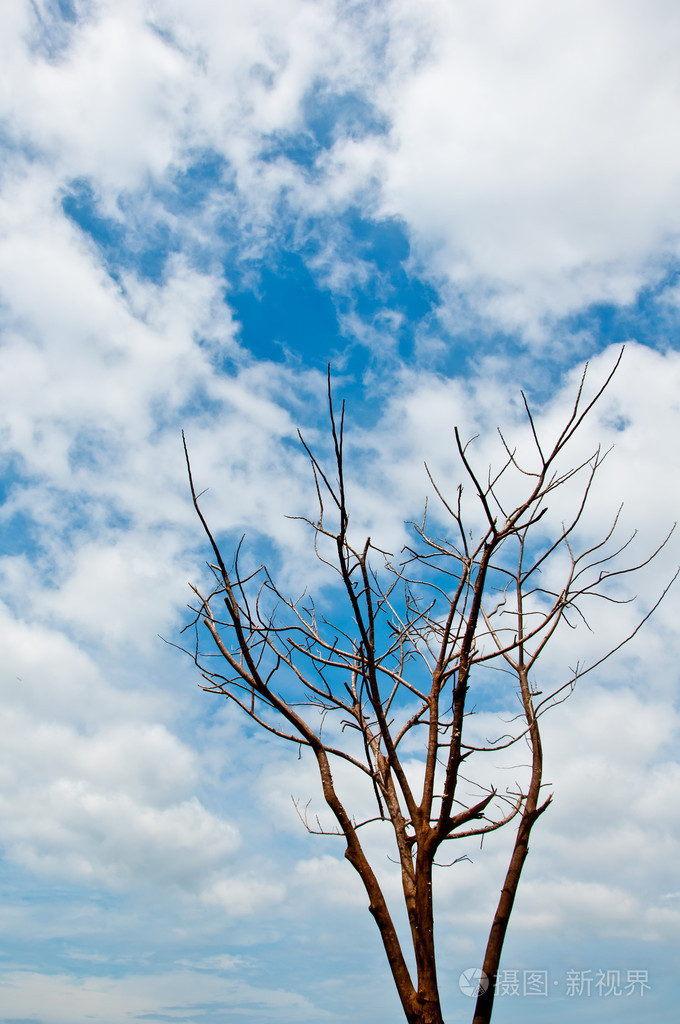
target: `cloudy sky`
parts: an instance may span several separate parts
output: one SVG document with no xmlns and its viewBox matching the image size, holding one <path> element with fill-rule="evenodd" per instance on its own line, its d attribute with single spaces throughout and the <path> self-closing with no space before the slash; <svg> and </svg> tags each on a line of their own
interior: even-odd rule
<svg viewBox="0 0 680 1024">
<path fill-rule="evenodd" d="M 324 591 L 301 524 L 283 517 L 313 510 L 312 480 L 295 438 L 298 426 L 323 451 L 327 363 L 347 404 L 356 525 L 387 549 L 399 548 L 428 491 L 424 459 L 452 489 L 461 477 L 452 455 L 452 426 L 479 438 L 482 464 L 497 424 L 522 439 L 520 388 L 525 390 L 547 432 L 563 416 L 586 359 L 593 381 L 604 379 L 625 341 L 623 364 L 598 412 L 584 425 L 583 450 L 612 445 L 585 529 L 600 536 L 623 501 L 622 535 L 637 531 L 635 557 L 646 557 L 678 517 L 680 262 L 680 7 L 671 0 L 152 0 L 3 0 L 0 13 L 0 627 L 2 638 L 0 778 L 0 1022 L 127 1024 L 132 1021 L 393 1024 L 400 1014 L 374 925 L 339 842 L 305 834 L 290 799 L 320 799 L 312 765 L 247 729 L 236 714 L 198 690 L 190 661 L 158 637 L 179 643 L 191 581 L 202 579 L 206 553 L 190 504 L 180 438 L 185 429 L 207 512 L 227 546 L 243 533 L 292 586 L 303 576 Z M 498 1024 L 551 1020 L 607 1021 L 671 1020 L 676 1007 L 680 928 L 678 702 L 680 587 L 635 642 L 591 677 L 545 724 L 546 770 L 556 799 L 537 827 L 502 966 L 509 971 L 549 971 L 550 996 L 498 998 Z M 458 989 L 460 971 L 479 965 L 490 912 L 501 882 L 505 839 L 497 839 L 441 875 L 438 923 L 447 1021 L 469 1021 L 473 1003 Z M 641 604 L 600 615 L 594 639 L 580 636 L 586 656 L 618 642 L 636 615 L 645 613 L 680 561 L 680 545 L 673 542 L 636 584 Z M 569 991 L 569 971 L 590 972 L 592 987 Z M 648 971 L 644 996 L 625 983 L 635 971 Z"/>
</svg>

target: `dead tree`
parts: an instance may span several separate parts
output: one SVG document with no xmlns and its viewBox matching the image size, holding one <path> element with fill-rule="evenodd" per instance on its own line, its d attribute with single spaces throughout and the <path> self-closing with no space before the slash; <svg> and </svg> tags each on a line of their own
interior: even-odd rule
<svg viewBox="0 0 680 1024">
<path fill-rule="evenodd" d="M 339 419 L 334 411 L 329 378 L 328 402 L 335 464 L 331 475 L 302 439 L 316 483 L 318 513 L 309 523 L 317 555 L 334 574 L 345 607 L 330 622 L 307 596 L 291 600 L 280 591 L 266 566 L 242 574 L 238 551 L 228 565 L 201 510 L 187 454 L 192 499 L 212 550 L 213 589 L 204 594 L 194 587 L 196 644 L 192 655 L 202 674 L 202 689 L 230 699 L 262 729 L 311 751 L 318 767 L 324 797 L 346 845 L 345 854 L 364 885 L 408 1024 L 443 1024 L 437 976 L 433 906 L 433 865 L 442 847 L 464 837 L 481 836 L 514 822 L 516 834 L 482 965 L 489 986 L 480 988 L 472 1024 L 487 1024 L 491 1017 L 500 957 L 533 826 L 551 802 L 544 788 L 540 724 L 542 714 L 568 696 L 579 678 L 596 666 L 578 665 L 540 693 L 535 684 L 534 667 L 557 630 L 588 614 L 584 605 L 593 597 L 617 601 L 611 586 L 649 562 L 621 567 L 620 557 L 630 542 L 616 544 L 613 527 L 599 542 L 577 552 L 575 542 L 593 481 L 605 456 L 599 448 L 583 463 L 564 469 L 564 452 L 613 377 L 616 367 L 591 400 L 584 398 L 585 370 L 572 409 L 557 439 L 546 449 L 525 398 L 532 450 L 524 459 L 500 435 L 505 456 L 498 472 L 481 475 L 473 466 L 469 447 L 455 431 L 458 456 L 476 499 L 483 524 L 476 538 L 463 521 L 462 485 L 451 502 L 438 482 L 431 480 L 451 527 L 445 539 L 431 531 L 427 515 L 413 527 L 414 539 L 397 561 L 367 540 L 359 547 L 350 536 L 343 449 L 344 403 Z M 508 733 L 485 746 L 469 741 L 470 699 L 477 676 L 492 667 L 501 667 L 520 709 Z M 415 978 L 375 869 L 365 852 L 360 829 L 377 820 L 391 831 L 399 864 Z M 503 792 L 492 782 L 479 800 L 467 798 L 462 773 L 473 762 L 516 744 L 529 748 L 526 782 Z M 369 782 L 375 803 L 373 816 L 359 821 L 339 796 L 332 765 L 340 760 L 350 765 Z M 562 487 L 576 478 L 583 481 L 571 517 L 551 532 L 544 515 Z M 410 760 L 416 738 L 421 748 L 418 782 L 405 767 L 403 753 L 408 736 Z M 503 494 L 507 481 L 523 486 L 523 497 L 506 509 Z M 201 652 L 202 626 L 210 636 L 212 658 Z M 635 634 L 650 611 L 632 632 L 599 659 L 599 664 Z M 552 566 L 558 561 L 566 570 L 556 586 Z"/>
</svg>

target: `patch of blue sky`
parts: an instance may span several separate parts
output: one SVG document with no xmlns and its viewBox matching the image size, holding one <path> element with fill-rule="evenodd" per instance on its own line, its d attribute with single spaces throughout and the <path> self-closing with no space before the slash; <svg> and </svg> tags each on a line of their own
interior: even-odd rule
<svg viewBox="0 0 680 1024">
<path fill-rule="evenodd" d="M 400 356 L 406 361 L 414 355 L 414 341 L 418 327 L 435 314 L 441 300 L 432 283 L 417 274 L 410 266 L 411 248 L 405 224 L 394 218 L 381 221 L 373 221 L 361 216 L 359 210 L 355 208 L 348 211 L 344 219 L 353 243 L 361 259 L 372 268 L 373 272 L 366 285 L 354 288 L 355 309 L 360 316 L 369 320 L 379 312 L 387 310 L 400 315 L 393 330 L 397 335 Z"/>
<path fill-rule="evenodd" d="M 112 216 L 104 212 L 93 182 L 85 178 L 71 180 L 62 198 L 63 213 L 88 236 L 96 248 L 110 276 L 118 282 L 122 271 L 133 271 L 140 279 L 159 284 L 163 281 L 168 259 L 172 253 L 181 251 L 196 270 L 207 270 L 214 262 L 216 252 L 221 252 L 235 235 L 233 219 L 225 208 L 224 197 L 232 194 L 234 184 L 227 162 L 211 149 L 190 153 L 182 167 L 175 167 L 166 181 L 150 184 L 142 192 L 121 194 L 116 202 L 120 216 Z M 201 239 L 193 232 L 185 230 L 185 225 L 194 218 L 216 192 L 222 199 L 211 238 Z"/>
<path fill-rule="evenodd" d="M 13 500 L 15 494 L 20 496 L 24 489 L 32 484 L 30 478 L 21 472 L 19 460 L 15 458 L 9 458 L 0 472 L 0 550 L 4 556 L 13 556 L 33 552 L 39 536 L 39 528 L 37 522 L 26 513 L 25 509 L 15 510 Z"/>
<path fill-rule="evenodd" d="M 24 507 L 4 514 L 0 506 L 0 550 L 4 556 L 25 555 L 41 565 L 41 577 L 46 587 L 58 587 L 61 581 L 61 573 L 54 561 L 54 552 L 57 547 L 62 551 L 74 550 L 86 539 L 100 536 L 103 531 L 109 535 L 126 533 L 132 525 L 129 516 L 110 501 L 82 492 L 65 492 L 53 487 L 42 491 L 43 499 L 40 515 L 34 515 Z"/>
<path fill-rule="evenodd" d="M 92 184 L 83 178 L 71 182 L 68 190 L 62 199 L 62 208 L 66 216 L 88 235 L 100 254 L 108 273 L 115 280 L 119 280 L 121 270 L 132 270 L 142 279 L 158 283 L 162 282 L 168 255 L 179 246 L 166 219 L 157 218 L 146 221 L 140 231 L 133 218 L 118 220 L 103 213 Z M 130 214 L 125 208 L 129 204 L 124 198 L 121 202 L 122 214 Z"/>
<path fill-rule="evenodd" d="M 318 155 L 322 151 L 320 145 L 312 133 L 307 131 L 297 132 L 285 132 L 281 131 L 269 135 L 265 137 L 259 156 L 264 163 L 274 163 L 282 159 L 291 162 L 311 173 L 315 168 Z"/>
<path fill-rule="evenodd" d="M 26 475 L 21 472 L 19 456 L 3 454 L 3 460 L 4 464 L 0 469 L 0 508 L 6 504 L 14 489 L 23 487 L 28 481 Z"/>
<path fill-rule="evenodd" d="M 224 191 L 233 188 L 233 175 L 225 158 L 213 149 L 208 149 L 193 151 L 186 156 L 186 165 L 175 170 L 169 182 L 160 187 L 157 194 L 166 209 L 170 212 L 185 216 L 194 214 L 202 208 L 205 203 L 216 190 Z"/>
<path fill-rule="evenodd" d="M 0 550 L 4 557 L 34 553 L 39 537 L 39 526 L 27 516 L 25 512 L 18 512 L 5 516 L 0 507 Z"/>
<path fill-rule="evenodd" d="M 29 0 L 34 20 L 34 28 L 32 36 L 28 41 L 34 52 L 38 52 L 46 59 L 52 61 L 58 60 L 69 46 L 73 31 L 79 20 L 80 9 L 89 7 L 89 3 L 77 0 Z"/>
<path fill-rule="evenodd" d="M 416 335 L 437 315 L 440 299 L 433 285 L 410 268 L 410 246 L 405 227 L 397 220 L 374 221 L 354 208 L 333 223 L 331 241 L 325 220 L 311 218 L 302 225 L 290 211 L 282 210 L 280 238 L 272 239 L 263 261 L 245 263 L 237 259 L 225 266 L 225 277 L 235 283 L 226 297 L 241 327 L 240 340 L 254 355 L 280 361 L 292 356 L 311 366 L 324 367 L 328 361 L 340 364 L 344 372 L 360 377 L 368 361 L 382 361 L 386 355 L 408 361 L 414 358 Z M 334 260 L 352 269 L 339 288 L 327 274 L 324 245 L 332 245 Z M 347 326 L 353 321 L 357 329 Z"/>
<path fill-rule="evenodd" d="M 150 403 L 150 410 L 154 423 L 154 427 L 149 436 L 151 441 L 161 437 L 169 427 L 180 444 L 178 431 L 186 424 L 198 425 L 216 421 L 224 409 L 223 401 L 210 395 L 203 385 L 197 385 L 177 409 L 169 408 L 167 403 L 162 399 L 156 399 Z M 236 360 L 228 361 L 226 355 L 221 361 L 223 369 L 227 372 L 236 372 Z M 199 338 L 196 343 L 200 346 L 205 342 Z"/>
<path fill-rule="evenodd" d="M 178 1016 L 175 1010 L 172 1015 L 156 1013 L 136 1015 L 135 1019 L 143 1021 L 166 1021 L 175 1022 L 175 1024 L 183 1024 L 183 1020 L 187 1024 L 191 1024 L 191 1019 L 187 1016 Z M 191 1016 L 193 1016 L 193 1010 L 199 1010 L 202 1020 L 206 1019 L 205 1014 L 212 1009 L 214 1009 L 221 1013 L 222 1007 L 216 1006 L 212 1004 L 195 1004 L 191 1009 Z M 181 1011 L 188 1008 L 177 1007 Z"/>
<path fill-rule="evenodd" d="M 227 1012 L 230 1020 L 237 1024 L 252 1020 L 252 1007 L 240 1013 L 238 1008 L 234 1009 L 230 999 L 228 1002 L 212 1003 L 193 1003 L 188 1006 L 166 1007 L 172 1012 L 167 1014 L 160 1013 L 140 1014 L 135 1016 L 135 1020 L 146 1021 L 169 1021 L 175 1024 L 193 1024 L 197 1017 L 206 1024 L 220 1024 L 224 1020 L 224 1016 Z M 263 1003 L 262 1011 L 267 1013 L 267 1006 Z"/>
<path fill-rule="evenodd" d="M 68 455 L 69 468 L 73 474 L 83 470 L 88 471 L 104 472 L 113 468 L 122 456 L 121 445 L 111 431 L 87 425 L 77 431 L 69 448 Z"/>
<path fill-rule="evenodd" d="M 34 1017 L 29 1018 L 2 1018 L 2 1024 L 42 1024 L 41 1019 Z"/>
<path fill-rule="evenodd" d="M 239 571 L 242 578 L 254 577 L 256 584 L 251 588 L 253 596 L 265 581 L 264 574 L 258 571 L 260 566 L 266 566 L 272 580 L 276 583 L 284 562 L 284 555 L 279 547 L 270 536 L 259 530 L 255 524 L 243 524 L 223 530 L 220 523 L 214 522 L 209 525 L 222 554 L 227 568 L 231 569 L 237 554 Z M 205 538 L 197 534 L 196 547 L 206 554 L 206 564 L 214 563 L 214 555 Z M 302 584 L 297 592 L 291 590 L 282 596 L 294 601 L 299 599 L 306 591 L 306 584 Z M 273 597 L 269 602 L 264 594 L 263 608 L 273 609 L 279 604 Z M 337 587 L 335 579 L 331 579 L 331 587 Z M 282 520 L 288 512 L 282 511 Z"/>
<path fill-rule="evenodd" d="M 153 953 L 149 953 L 149 940 L 136 916 L 139 909 L 138 898 L 127 899 L 118 892 L 76 884 L 68 885 L 48 879 L 37 881 L 35 875 L 24 871 L 2 858 L 3 883 L 1 887 L 4 908 L 10 913 L 17 911 L 17 903 L 44 922 L 42 935 L 23 935 L 14 930 L 11 942 L 0 954 L 0 971 L 25 970 L 39 964 L 40 973 L 58 975 L 66 973 L 77 977 L 85 973 L 91 977 L 117 979 L 151 964 L 171 965 L 176 955 L 174 947 L 164 949 L 162 932 L 158 935 Z M 79 920 L 75 928 L 72 908 L 80 903 Z M 116 919 L 116 929 L 110 929 L 111 916 Z"/>
<path fill-rule="evenodd" d="M 39 160 L 41 156 L 41 149 L 35 142 L 24 137 L 20 137 L 9 122 L 0 118 L 0 175 L 15 169 L 17 163 L 24 161 L 29 162 Z"/>
<path fill-rule="evenodd" d="M 103 531 L 110 535 L 127 533 L 133 526 L 133 518 L 109 499 L 75 494 L 66 499 L 61 498 L 61 507 L 65 506 L 68 512 L 68 533 L 74 543 L 81 543 L 84 538 L 97 536 Z"/>
<path fill-rule="evenodd" d="M 19 496 L 27 489 L 40 486 L 37 481 L 13 476 L 9 471 L 0 476 L 0 551 L 3 557 L 26 557 L 39 566 L 45 588 L 58 588 L 62 580 L 61 570 L 55 558 L 55 551 L 75 551 L 83 541 L 106 534 L 109 538 L 127 533 L 133 524 L 131 518 L 111 501 L 83 491 L 66 492 L 56 488 L 44 488 L 38 512 L 34 513 L 23 501 L 17 509 L 12 507 L 12 497 L 15 487 Z M 4 597 L 12 606 L 21 607 L 21 597 L 8 594 Z"/>
<path fill-rule="evenodd" d="M 90 237 L 102 255 L 106 258 L 108 254 L 120 252 L 125 238 L 125 229 L 122 223 L 102 213 L 99 206 L 99 202 L 92 185 L 86 178 L 72 180 L 61 202 L 63 213 L 86 234 Z"/>
<path fill-rule="evenodd" d="M 358 140 L 374 135 L 386 135 L 389 130 L 389 120 L 364 96 L 357 91 L 334 92 L 327 82 L 319 81 L 306 95 L 301 106 L 302 129 L 298 131 L 276 131 L 264 137 L 259 157 L 264 163 L 286 160 L 305 170 L 310 178 L 318 177 L 323 173 L 318 164 L 319 156 L 330 149 L 340 137 Z"/>
<path fill-rule="evenodd" d="M 357 140 L 365 138 L 370 135 L 380 135 L 387 134 L 389 127 L 389 121 L 364 95 L 356 91 L 337 92 L 332 89 L 327 82 L 320 81 L 307 94 L 302 104 L 301 111 L 306 126 L 319 148 L 323 150 L 330 149 L 340 135 Z"/>
<path fill-rule="evenodd" d="M 210 266 L 221 249 L 228 301 L 240 325 L 240 341 L 255 357 L 283 361 L 291 358 L 322 367 L 329 361 L 349 361 L 348 371 L 360 377 L 366 362 L 366 348 L 373 348 L 372 359 L 396 353 L 404 362 L 414 358 L 417 332 L 431 330 L 440 302 L 436 289 L 410 266 L 410 245 L 405 226 L 396 219 L 376 221 L 352 208 L 332 226 L 334 256 L 347 266 L 362 267 L 361 281 L 354 274 L 344 288 L 333 288 L 327 283 L 322 248 L 328 244 L 329 227 L 323 218 L 303 218 L 282 199 L 279 205 L 277 225 L 253 257 L 243 254 L 249 247 L 233 245 L 235 234 L 230 200 L 220 202 L 212 236 L 197 242 L 182 230 L 181 221 L 196 214 L 213 196 L 234 196 L 227 163 L 210 150 L 199 153 L 171 179 L 144 196 L 120 196 L 120 220 L 103 212 L 92 183 L 84 179 L 73 180 L 62 200 L 63 213 L 91 239 L 110 275 L 117 281 L 122 271 L 133 271 L 142 279 L 161 282 L 170 253 L 181 251 L 198 270 Z M 349 315 L 354 315 L 360 330 L 347 332 Z"/>
<path fill-rule="evenodd" d="M 277 251 L 275 259 L 261 269 L 256 287 L 228 292 L 228 301 L 240 324 L 240 341 L 258 357 L 282 362 L 290 354 L 300 356 L 308 367 L 327 363 L 329 352 L 342 343 L 336 309 L 331 292 L 318 286 L 306 262 L 298 252 Z"/>
<path fill-rule="evenodd" d="M 585 332 L 591 340 L 591 348 L 595 351 L 601 351 L 611 344 L 622 344 L 631 340 L 662 351 L 679 347 L 678 336 L 678 306 L 667 302 L 668 295 L 680 284 L 680 263 L 675 259 L 655 282 L 641 289 L 633 302 L 627 304 L 597 303 L 590 305 L 567 320 L 565 325 L 574 333 Z"/>
<path fill-rule="evenodd" d="M 0 859 L 0 892 L 5 908 L 17 903 L 30 904 L 38 908 L 50 906 L 53 920 L 60 920 L 66 933 L 68 929 L 64 909 L 72 907 L 74 896 L 82 894 L 84 888 L 81 884 L 42 877 L 6 856 Z M 86 886 L 91 911 L 115 909 L 121 901 L 118 893 Z M 0 950 L 0 957 L 18 959 L 20 955 L 21 934 L 15 933 L 12 948 Z M 39 941 L 60 945 L 63 941 L 59 936 L 59 930 L 50 927 Z M 17 677 L 15 686 L 20 687 L 23 681 Z M 37 938 L 34 934 L 29 941 L 34 944 Z"/>
</svg>

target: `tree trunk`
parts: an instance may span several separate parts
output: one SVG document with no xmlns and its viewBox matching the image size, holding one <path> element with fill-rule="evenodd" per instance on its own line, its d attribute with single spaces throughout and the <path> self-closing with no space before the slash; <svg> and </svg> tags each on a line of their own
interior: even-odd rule
<svg viewBox="0 0 680 1024">
<path fill-rule="evenodd" d="M 419 1021 L 423 1024 L 444 1024 L 442 1014 L 438 985 L 434 936 L 434 923 L 432 885 L 432 863 L 433 857 L 427 841 L 422 841 L 417 856 L 413 940 L 417 968 L 418 992 L 417 999 L 420 1011 Z"/>
</svg>

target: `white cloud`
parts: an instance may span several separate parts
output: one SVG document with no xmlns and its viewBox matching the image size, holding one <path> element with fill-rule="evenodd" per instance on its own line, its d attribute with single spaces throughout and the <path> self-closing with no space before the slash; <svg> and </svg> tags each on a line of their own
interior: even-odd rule
<svg viewBox="0 0 680 1024">
<path fill-rule="evenodd" d="M 116 890 L 159 885 L 195 892 L 206 875 L 222 868 L 225 857 L 232 855 L 238 845 L 234 829 L 208 812 L 194 799 L 163 809 L 140 805 L 126 793 L 102 794 L 85 782 L 61 779 L 41 792 L 34 790 L 30 796 L 24 794 L 24 818 L 14 817 L 6 831 L 5 849 L 9 860 L 36 873 Z"/>
<path fill-rule="evenodd" d="M 37 144 L 65 174 L 104 176 L 119 187 L 134 187 L 145 173 L 161 173 L 176 153 L 175 113 L 182 114 L 187 71 L 179 53 L 165 43 L 147 24 L 142 4 L 127 1 L 107 10 L 107 5 L 99 5 L 95 16 L 81 21 L 73 32 L 67 50 L 51 61 L 15 41 L 14 73 L 24 81 L 20 95 L 5 100 L 5 114 L 20 141 L 30 146 Z M 31 30 L 24 22 L 24 36 Z"/>
<path fill-rule="evenodd" d="M 196 893 L 237 852 L 239 843 L 236 827 L 207 810 L 193 794 L 201 771 L 197 755 L 157 720 L 163 714 L 160 694 L 129 692 L 111 686 L 91 659 L 59 633 L 9 620 L 10 629 L 5 629 L 7 678 L 2 687 L 6 737 L 0 767 L 3 781 L 0 808 L 4 849 L 10 860 L 40 874 L 108 887 L 170 884 Z M 169 718 L 176 699 L 169 693 L 162 695 Z"/>
<path fill-rule="evenodd" d="M 69 1024 L 78 1019 L 88 1019 L 100 1024 L 123 1024 L 132 1017 L 163 1014 L 168 1019 L 189 1022 L 205 1019 L 206 1009 L 219 1013 L 239 1014 L 240 1019 L 249 1019 L 253 1014 L 292 1023 L 297 1020 L 317 1021 L 331 1017 L 324 1008 L 315 1006 L 302 996 L 290 990 L 232 982 L 223 977 L 184 969 L 160 974 L 130 974 L 115 980 L 94 975 L 76 979 L 64 972 L 46 975 L 31 971 L 10 970 L 3 973 L 3 1013 L 14 1018 L 40 1013 L 40 1019 L 52 1024 Z"/>
<path fill-rule="evenodd" d="M 178 580 L 182 558 L 176 540 L 157 534 L 152 539 L 128 534 L 106 545 L 101 542 L 80 544 L 77 550 L 62 559 L 63 582 L 58 587 L 48 590 L 37 590 L 32 605 L 33 614 L 67 624 L 89 639 L 110 647 L 128 643 L 130 637 L 136 636 L 135 644 L 138 650 L 147 649 L 165 629 L 170 614 L 183 595 L 171 595 L 172 588 Z"/>
<path fill-rule="evenodd" d="M 2 685 L 4 706 L 17 709 L 33 718 L 43 718 L 51 723 L 70 724 L 91 731 L 101 720 L 114 727 L 125 721 L 145 720 L 158 721 L 163 717 L 163 703 L 151 688 L 130 688 L 126 691 L 112 683 L 106 673 L 106 660 L 101 665 L 93 652 L 88 652 L 61 631 L 41 622 L 28 622 L 13 614 L 4 606 L 0 606 L 0 626 L 3 636 L 4 659 Z M 17 586 L 17 594 L 23 594 L 22 586 Z"/>
<path fill-rule="evenodd" d="M 376 11 L 295 0 L 275 4 L 262 0 L 245 8 L 164 2 L 149 10 L 135 0 L 103 6 L 72 29 L 70 44 L 57 59 L 48 60 L 24 46 L 27 14 L 14 5 L 8 29 L 16 41 L 10 66 L 23 85 L 17 97 L 4 99 L 9 124 L 23 142 L 49 157 L 56 185 L 74 177 L 92 177 L 106 209 L 119 218 L 115 197 L 184 166 L 191 152 L 204 146 L 224 155 L 234 171 L 242 209 L 238 215 L 252 242 L 272 233 L 271 213 L 283 190 L 294 209 L 324 216 L 372 194 L 373 210 L 405 218 L 425 271 L 449 282 L 469 298 L 475 311 L 538 337 L 543 319 L 568 314 L 595 302 L 630 303 L 642 286 L 660 280 L 677 247 L 677 172 L 680 152 L 668 127 L 677 117 L 677 70 L 673 56 L 679 16 L 668 0 L 656 0 L 642 11 L 636 4 L 611 2 L 535 4 L 534 0 L 450 4 L 429 0 L 415 10 L 395 0 Z M 390 131 L 360 139 L 340 133 L 332 152 L 318 155 L 316 184 L 285 158 L 260 161 L 262 140 L 271 133 L 304 130 L 304 102 L 325 83 L 335 94 L 362 93 L 379 109 Z M 196 212 L 190 232 L 205 231 L 210 222 Z"/>
<path fill-rule="evenodd" d="M 286 888 L 284 884 L 272 884 L 254 875 L 223 878 L 202 892 L 202 899 L 212 907 L 218 906 L 224 910 L 229 918 L 265 912 L 273 913 L 275 909 L 284 899 Z"/>
<path fill-rule="evenodd" d="M 679 26 L 677 11 L 663 0 L 641 8 L 633 3 L 600 2 L 539 4 L 532 1 L 443 4 L 433 0 L 408 13 L 430 45 L 427 55 L 410 74 L 396 79 L 390 96 L 391 146 L 382 155 L 383 181 L 382 213 L 403 216 L 413 231 L 421 259 L 469 294 L 475 308 L 509 328 L 537 330 L 542 316 L 564 315 L 594 302 L 631 303 L 640 287 L 660 277 L 664 259 L 677 250 L 677 172 L 680 150 L 669 126 L 677 117 L 677 64 L 673 56 Z M 338 159 L 364 166 L 376 146 L 371 142 L 344 145 Z"/>
</svg>

